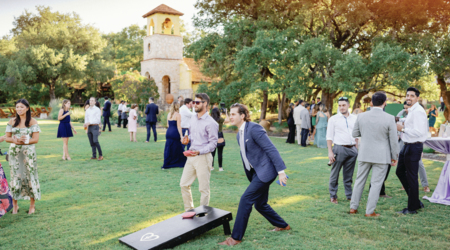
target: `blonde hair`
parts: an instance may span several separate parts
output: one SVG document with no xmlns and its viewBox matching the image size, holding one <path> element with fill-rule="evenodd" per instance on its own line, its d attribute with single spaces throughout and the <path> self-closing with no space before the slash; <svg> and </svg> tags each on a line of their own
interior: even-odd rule
<svg viewBox="0 0 450 250">
<path fill-rule="evenodd" d="M 172 117 L 174 113 L 179 111 L 179 105 L 177 101 L 173 101 L 170 107 L 169 116 L 169 118 L 174 118 Z"/>
<path fill-rule="evenodd" d="M 321 108 L 322 108 L 322 112 L 326 113 L 328 111 L 326 106 L 324 105 L 326 104 L 322 104 L 318 107 Z"/>
<path fill-rule="evenodd" d="M 70 102 L 70 100 L 66 99 L 64 99 L 62 103 L 62 107 L 61 107 L 65 112 L 65 106 L 67 102 Z"/>
<path fill-rule="evenodd" d="M 139 105 L 135 104 L 132 104 L 131 107 L 131 109 L 133 109 L 137 107 Z"/>
</svg>

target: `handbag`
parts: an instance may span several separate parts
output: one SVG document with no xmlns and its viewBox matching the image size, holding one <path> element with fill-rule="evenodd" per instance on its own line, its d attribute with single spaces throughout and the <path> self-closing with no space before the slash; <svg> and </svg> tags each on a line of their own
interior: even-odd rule
<svg viewBox="0 0 450 250">
<path fill-rule="evenodd" d="M 223 134 L 224 133 L 220 132 L 218 134 L 218 140 L 217 147 L 224 147 L 226 145 L 225 140 L 223 136 Z"/>
</svg>

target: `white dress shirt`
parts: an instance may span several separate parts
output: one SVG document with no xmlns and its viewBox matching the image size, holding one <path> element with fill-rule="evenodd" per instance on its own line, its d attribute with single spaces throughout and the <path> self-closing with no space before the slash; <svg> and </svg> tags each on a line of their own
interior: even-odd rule
<svg viewBox="0 0 450 250">
<path fill-rule="evenodd" d="M 181 116 L 181 127 L 184 128 L 190 128 L 190 120 L 192 116 L 196 115 L 196 113 L 189 110 L 186 105 L 184 105 L 180 108 L 179 112 Z"/>
<path fill-rule="evenodd" d="M 347 117 L 341 114 L 336 114 L 329 119 L 328 123 L 327 132 L 326 136 L 327 140 L 331 140 L 334 144 L 339 145 L 355 145 L 356 141 L 352 134 L 353 129 L 357 118 L 357 116 L 351 114 Z"/>
<path fill-rule="evenodd" d="M 118 107 L 118 111 L 122 111 L 123 105 L 121 102 Z"/>
<path fill-rule="evenodd" d="M 88 108 L 85 113 L 85 123 L 94 124 L 101 124 L 101 113 L 100 109 L 96 106 L 94 106 Z"/>
<path fill-rule="evenodd" d="M 415 103 L 408 111 L 408 115 L 406 118 L 404 126 L 404 132 L 402 138 L 402 140 L 406 143 L 423 142 L 427 140 L 428 134 L 428 126 L 429 126 L 426 112 L 420 105 L 419 103 Z"/>
<path fill-rule="evenodd" d="M 245 148 L 244 133 L 245 135 L 245 127 L 247 122 L 244 122 L 239 129 L 240 139 L 240 149 L 243 161 L 244 161 L 244 164 L 247 170 L 250 171 L 252 167 L 253 168 L 251 164 L 250 164 L 246 155 Z M 279 170 L 278 174 L 284 173 L 284 170 L 280 171 Z"/>
<path fill-rule="evenodd" d="M 128 109 L 127 105 L 122 105 L 122 113 L 125 112 L 129 111 L 128 110 Z"/>
</svg>

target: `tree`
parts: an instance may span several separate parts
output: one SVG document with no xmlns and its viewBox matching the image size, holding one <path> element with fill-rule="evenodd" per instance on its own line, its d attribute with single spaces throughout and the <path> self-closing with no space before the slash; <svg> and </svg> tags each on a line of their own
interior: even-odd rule
<svg viewBox="0 0 450 250">
<path fill-rule="evenodd" d="M 23 14 L 15 19 L 13 31 L 16 51 L 9 56 L 9 62 L 7 63 L 6 76 L 15 84 L 21 84 L 29 86 L 36 85 L 46 85 L 48 89 L 50 100 L 56 99 L 55 92 L 56 86 L 61 86 L 67 81 L 74 81 L 82 79 L 98 80 L 94 73 L 85 70 L 104 70 L 108 71 L 106 75 L 112 76 L 113 70 L 101 57 L 103 49 L 106 45 L 97 29 L 89 25 L 82 24 L 78 15 L 74 13 L 68 14 L 64 14 L 57 12 L 51 12 L 49 7 L 36 6 L 38 14 L 33 14 L 27 11 Z"/>
<path fill-rule="evenodd" d="M 143 76 L 136 70 L 132 72 L 128 71 L 121 73 L 117 75 L 110 81 L 113 92 L 114 91 L 116 98 L 124 100 L 128 100 L 135 103 L 142 104 L 146 103 L 149 97 L 159 98 L 158 88 L 153 80 L 150 80 Z"/>
</svg>

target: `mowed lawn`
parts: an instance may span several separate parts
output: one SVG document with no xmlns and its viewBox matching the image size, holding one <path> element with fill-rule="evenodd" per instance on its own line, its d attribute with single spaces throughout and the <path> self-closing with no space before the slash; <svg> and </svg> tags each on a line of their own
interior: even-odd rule
<svg viewBox="0 0 450 250">
<path fill-rule="evenodd" d="M 42 199 L 36 203 L 37 212 L 33 215 L 27 215 L 29 201 L 19 201 L 20 210 L 18 215 L 6 214 L 0 221 L 0 249 L 129 249 L 118 241 L 119 238 L 184 212 L 179 183 L 183 169 L 161 170 L 165 140 L 165 130 L 159 130 L 158 143 L 145 144 L 145 128 L 138 128 L 138 143 L 130 143 L 127 130 L 113 126 L 113 133 L 102 133 L 100 140 L 105 159 L 101 162 L 90 160 L 91 150 L 87 137 L 80 123 L 75 123 L 78 134 L 69 141 L 72 161 L 62 161 L 62 140 L 56 138 L 58 122 L 39 119 L 42 131 L 40 141 L 37 145 L 38 165 L 42 194 Z M 285 144 L 285 138 L 271 138 L 287 165 L 290 179 L 287 187 L 272 185 L 270 195 L 270 204 L 294 229 L 288 232 L 267 232 L 273 228 L 257 211 L 253 210 L 243 243 L 233 248 L 238 249 L 422 249 L 450 249 L 450 207 L 423 201 L 426 207 L 416 215 L 408 216 L 396 214 L 407 205 L 407 197 L 393 169 L 387 183 L 387 192 L 393 199 L 380 199 L 376 211 L 382 215 L 378 218 L 365 218 L 364 213 L 367 200 L 368 183 L 357 215 L 348 215 L 349 203 L 345 198 L 341 174 L 339 190 L 339 205 L 329 203 L 328 182 L 330 170 L 326 150 L 313 147 L 301 148 L 297 145 Z M 234 134 L 224 134 L 227 142 L 224 152 L 224 172 L 219 172 L 217 166 L 211 177 L 211 206 L 232 212 L 235 218 L 240 197 L 248 185 L 243 168 Z M 175 248 L 178 249 L 229 249 L 216 244 L 225 239 L 223 229 L 219 227 Z M 424 160 L 432 192 L 437 183 L 443 164 L 443 163 Z M 195 206 L 199 205 L 200 196 L 197 181 L 192 186 Z M 2 156 L 1 161 L 9 180 L 9 165 Z M 7 120 L 3 119 L 0 123 L 0 130 L 4 132 Z M 3 141 L 0 146 L 3 152 L 10 146 Z M 426 194 L 420 191 L 421 198 Z"/>
</svg>

